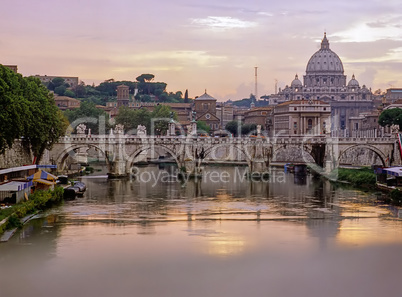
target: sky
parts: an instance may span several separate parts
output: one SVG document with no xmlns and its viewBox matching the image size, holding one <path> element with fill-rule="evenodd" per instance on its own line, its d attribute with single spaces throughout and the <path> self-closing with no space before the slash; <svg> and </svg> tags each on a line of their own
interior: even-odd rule
<svg viewBox="0 0 402 297">
<path fill-rule="evenodd" d="M 37 75 L 77 76 L 87 84 L 97 84 L 108 79 L 135 81 L 136 77 L 144 73 L 155 74 L 155 81 L 167 82 L 167 91 L 172 92 L 188 90 L 190 99 L 201 95 L 206 91 L 219 101 L 244 99 L 255 93 L 255 67 L 258 67 L 257 96 L 274 94 L 276 80 L 278 89 L 290 84 L 297 73 L 302 80 L 309 59 L 319 48 L 325 31 L 332 50 L 341 58 L 348 81 L 354 73 L 359 83 L 375 90 L 402 86 L 402 6 L 399 0 L 342 0 L 332 1 L 310 0 L 305 1 L 235 0 L 152 0 L 148 1 L 128 0 L 0 0 L 0 65 L 18 65 L 19 73 L 25 76 Z"/>
</svg>

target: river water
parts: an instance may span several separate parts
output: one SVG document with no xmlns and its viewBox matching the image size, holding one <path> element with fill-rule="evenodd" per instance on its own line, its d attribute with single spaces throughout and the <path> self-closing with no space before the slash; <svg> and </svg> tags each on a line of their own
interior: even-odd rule
<svg viewBox="0 0 402 297">
<path fill-rule="evenodd" d="M 402 221 L 399 209 L 378 203 L 376 194 L 336 186 L 311 176 L 300 178 L 279 170 L 273 171 L 269 181 L 252 181 L 245 179 L 242 167 L 206 167 L 203 180 L 182 183 L 167 175 L 167 171 L 156 166 L 147 166 L 136 171 L 136 179 L 118 180 L 107 180 L 101 171 L 82 179 L 88 186 L 84 197 L 65 203 L 42 214 L 28 224 L 8 242 L 0 245 L 0 296 L 192 296 L 355 296 L 402 296 L 402 286 L 399 282 L 402 274 Z"/>
</svg>

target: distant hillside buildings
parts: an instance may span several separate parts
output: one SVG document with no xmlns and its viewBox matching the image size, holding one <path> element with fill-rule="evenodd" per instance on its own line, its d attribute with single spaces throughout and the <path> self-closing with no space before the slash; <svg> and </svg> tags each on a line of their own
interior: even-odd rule
<svg viewBox="0 0 402 297">
<path fill-rule="evenodd" d="M 63 78 L 65 82 L 69 84 L 72 88 L 76 87 L 79 83 L 79 78 L 77 77 L 59 76 L 54 76 L 42 75 L 44 76 L 38 75 L 33 76 L 39 78 L 42 83 L 45 84 L 46 84 L 52 81 L 53 79 L 58 78 Z"/>
</svg>

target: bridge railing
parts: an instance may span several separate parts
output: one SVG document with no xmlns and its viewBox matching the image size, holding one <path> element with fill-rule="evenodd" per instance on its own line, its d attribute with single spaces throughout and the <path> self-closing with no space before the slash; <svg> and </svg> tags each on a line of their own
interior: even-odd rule
<svg viewBox="0 0 402 297">
<path fill-rule="evenodd" d="M 158 143 L 165 143 L 178 142 L 182 143 L 189 142 L 201 142 L 211 144 L 236 143 L 251 143 L 261 141 L 265 143 L 297 144 L 302 143 L 325 143 L 329 140 L 344 142 L 368 143 L 385 142 L 391 142 L 396 141 L 395 136 L 389 137 L 356 137 L 332 137 L 323 135 L 319 136 L 289 136 L 267 137 L 251 137 L 247 136 L 239 137 L 221 137 L 177 136 L 158 136 L 150 135 L 146 136 L 128 135 L 119 134 L 121 135 L 75 135 L 65 136 L 59 139 L 59 143 L 139 143 L 149 142 Z"/>
</svg>

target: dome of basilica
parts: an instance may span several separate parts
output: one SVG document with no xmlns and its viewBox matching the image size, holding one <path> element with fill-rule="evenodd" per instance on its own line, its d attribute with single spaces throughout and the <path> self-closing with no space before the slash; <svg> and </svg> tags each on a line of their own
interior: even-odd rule
<svg viewBox="0 0 402 297">
<path fill-rule="evenodd" d="M 324 37 L 322 41 L 320 50 L 313 54 L 308 63 L 306 69 L 306 74 L 311 74 L 316 73 L 318 74 L 328 72 L 340 74 L 342 75 L 344 71 L 343 65 L 341 60 L 338 55 L 329 48 L 329 42 L 324 32 Z"/>
<path fill-rule="evenodd" d="M 359 87 L 359 83 L 358 82 L 355 78 L 355 76 L 353 73 L 352 79 L 349 81 L 348 86 L 349 87 Z"/>
<path fill-rule="evenodd" d="M 303 86 L 302 82 L 298 79 L 298 75 L 296 73 L 295 78 L 292 82 L 291 85 L 291 87 L 301 87 Z"/>
</svg>

